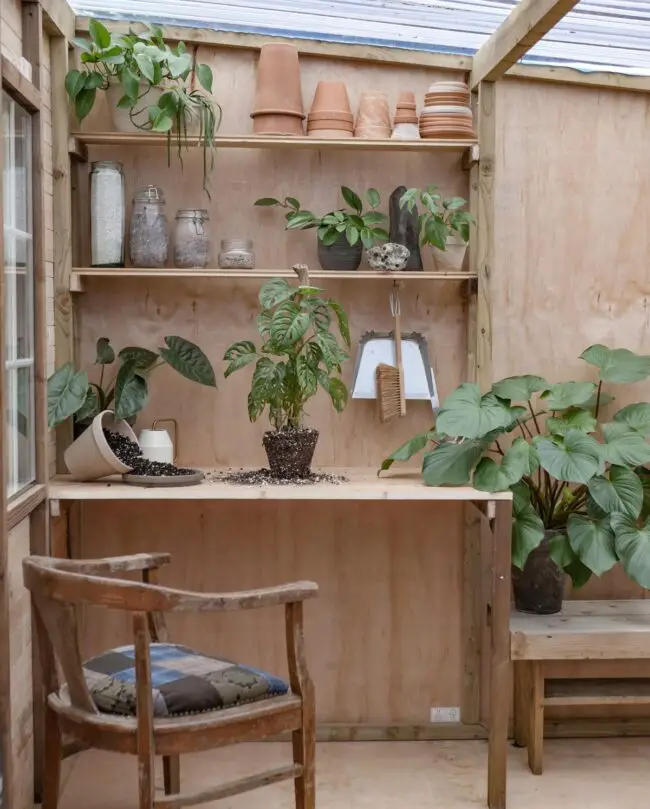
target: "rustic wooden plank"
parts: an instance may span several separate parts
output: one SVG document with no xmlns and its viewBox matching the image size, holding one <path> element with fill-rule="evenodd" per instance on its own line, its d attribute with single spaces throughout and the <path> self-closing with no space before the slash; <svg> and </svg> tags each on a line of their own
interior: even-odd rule
<svg viewBox="0 0 650 809">
<path fill-rule="evenodd" d="M 154 761 L 154 735 L 153 724 L 154 720 L 148 624 L 147 613 L 137 611 L 133 616 L 133 624 L 135 656 L 137 733 L 136 732 L 138 763 L 139 809 L 154 809 L 155 780 Z"/>
<path fill-rule="evenodd" d="M 488 806 L 492 809 L 505 809 L 506 795 L 508 724 L 510 709 L 510 665 L 509 642 L 511 544 L 511 522 L 512 514 L 511 503 L 497 501 L 492 536 L 492 558 L 491 591 L 489 618 L 490 634 L 490 704 L 488 750 Z"/>
<path fill-rule="evenodd" d="M 589 679 L 575 679 L 545 680 L 544 706 L 623 705 L 650 705 L 650 679 L 633 678 L 629 679 L 613 679 L 609 678 Z"/>
<path fill-rule="evenodd" d="M 21 105 L 30 112 L 35 112 L 40 109 L 41 103 L 41 95 L 38 85 L 26 78 L 8 58 L 3 55 L 0 58 L 2 62 L 2 84 Z"/>
<path fill-rule="evenodd" d="M 45 29 L 54 37 L 63 37 L 71 41 L 75 35 L 75 15 L 73 10 L 65 0 L 39 0 L 42 7 Z"/>
<path fill-rule="evenodd" d="M 526 668 L 529 662 L 525 661 L 519 661 L 513 664 L 513 692 L 514 698 L 513 702 L 514 706 L 513 713 L 513 735 L 515 745 L 519 747 L 526 747 L 528 732 L 528 720 L 525 688 L 527 672 Z"/>
<path fill-rule="evenodd" d="M 34 511 L 46 498 L 46 488 L 45 484 L 35 484 L 25 491 L 11 500 L 7 507 L 7 517 L 8 531 L 17 525 Z"/>
<path fill-rule="evenodd" d="M 570 11 L 577 5 L 578 0 L 520 0 L 508 16 L 474 55 L 470 82 L 473 89 L 483 81 L 496 81 L 504 75 L 510 66 L 514 64 L 524 55 Z"/>
<path fill-rule="evenodd" d="M 529 768 L 533 774 L 541 775 L 543 770 L 544 713 L 544 678 L 541 664 L 536 661 L 529 661 L 524 670 L 524 691 L 527 709 L 527 727 L 526 738 Z"/>
<path fill-rule="evenodd" d="M 503 79 L 522 78 L 527 80 L 588 87 L 596 89 L 604 89 L 621 90 L 638 93 L 650 93 L 650 77 L 630 75 L 619 73 L 593 72 L 584 72 L 573 68 L 549 66 L 539 66 L 519 63 L 511 66 Z"/>
</svg>

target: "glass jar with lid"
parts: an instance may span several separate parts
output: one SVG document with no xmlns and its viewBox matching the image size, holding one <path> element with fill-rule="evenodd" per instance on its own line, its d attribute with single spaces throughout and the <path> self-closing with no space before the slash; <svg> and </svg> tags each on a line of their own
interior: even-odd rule
<svg viewBox="0 0 650 809">
<path fill-rule="evenodd" d="M 210 254 L 210 238 L 208 232 L 209 215 L 206 209 L 179 209 L 176 214 L 175 236 L 174 243 L 174 263 L 177 268 L 186 269 L 202 269 L 208 266 Z"/>
<path fill-rule="evenodd" d="M 168 254 L 168 232 L 163 190 L 155 186 L 148 186 L 137 190 L 134 196 L 130 227 L 129 249 L 131 261 L 134 267 L 153 268 L 161 268 L 166 266 Z"/>
<path fill-rule="evenodd" d="M 226 239 L 221 241 L 221 251 L 218 258 L 219 269 L 254 269 L 255 265 L 255 256 L 253 250 L 253 241 L 244 239 Z"/>
<path fill-rule="evenodd" d="M 121 163 L 112 161 L 98 161 L 91 164 L 90 216 L 91 220 L 91 267 L 124 267 L 125 209 L 124 177 Z"/>
</svg>

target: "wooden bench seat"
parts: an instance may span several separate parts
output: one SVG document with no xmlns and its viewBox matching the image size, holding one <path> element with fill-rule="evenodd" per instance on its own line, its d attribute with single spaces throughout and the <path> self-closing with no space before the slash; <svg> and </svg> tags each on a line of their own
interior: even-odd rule
<svg viewBox="0 0 650 809">
<path fill-rule="evenodd" d="M 545 679 L 543 662 L 557 660 L 629 660 L 650 659 L 650 600 L 630 600 L 626 601 L 580 601 L 566 602 L 561 612 L 555 615 L 541 616 L 513 612 L 511 616 L 511 658 L 513 662 L 514 692 L 514 722 L 515 744 L 528 748 L 528 763 L 533 774 L 541 774 L 543 769 L 544 708 L 549 706 L 650 705 L 650 679 L 637 678 L 553 680 Z"/>
</svg>

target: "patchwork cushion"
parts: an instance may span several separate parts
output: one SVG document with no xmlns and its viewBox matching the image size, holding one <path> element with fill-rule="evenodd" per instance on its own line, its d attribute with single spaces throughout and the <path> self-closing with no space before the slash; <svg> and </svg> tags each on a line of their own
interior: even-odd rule
<svg viewBox="0 0 650 809">
<path fill-rule="evenodd" d="M 206 656 L 183 646 L 164 643 L 152 643 L 150 647 L 154 716 L 161 717 L 206 712 L 234 707 L 242 704 L 287 694 L 288 686 L 283 680 L 250 667 L 241 665 L 225 659 Z M 92 697 L 98 709 L 105 713 L 136 716 L 136 694 L 135 651 L 132 645 L 113 649 L 84 663 L 84 674 Z"/>
</svg>

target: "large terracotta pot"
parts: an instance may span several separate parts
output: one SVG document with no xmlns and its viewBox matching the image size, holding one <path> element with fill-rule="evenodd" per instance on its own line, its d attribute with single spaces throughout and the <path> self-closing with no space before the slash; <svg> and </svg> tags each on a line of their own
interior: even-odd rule
<svg viewBox="0 0 650 809">
<path fill-rule="evenodd" d="M 262 46 L 258 65 L 254 109 L 251 115 L 254 122 L 254 130 L 255 134 L 300 136 L 304 134 L 303 127 L 304 113 L 303 109 L 298 52 L 294 45 L 282 43 L 271 43 Z"/>
<path fill-rule="evenodd" d="M 307 129 L 309 137 L 324 138 L 347 138 L 353 136 L 353 117 L 345 83 L 330 81 L 320 81 L 317 86 L 308 119 Z"/>
</svg>

